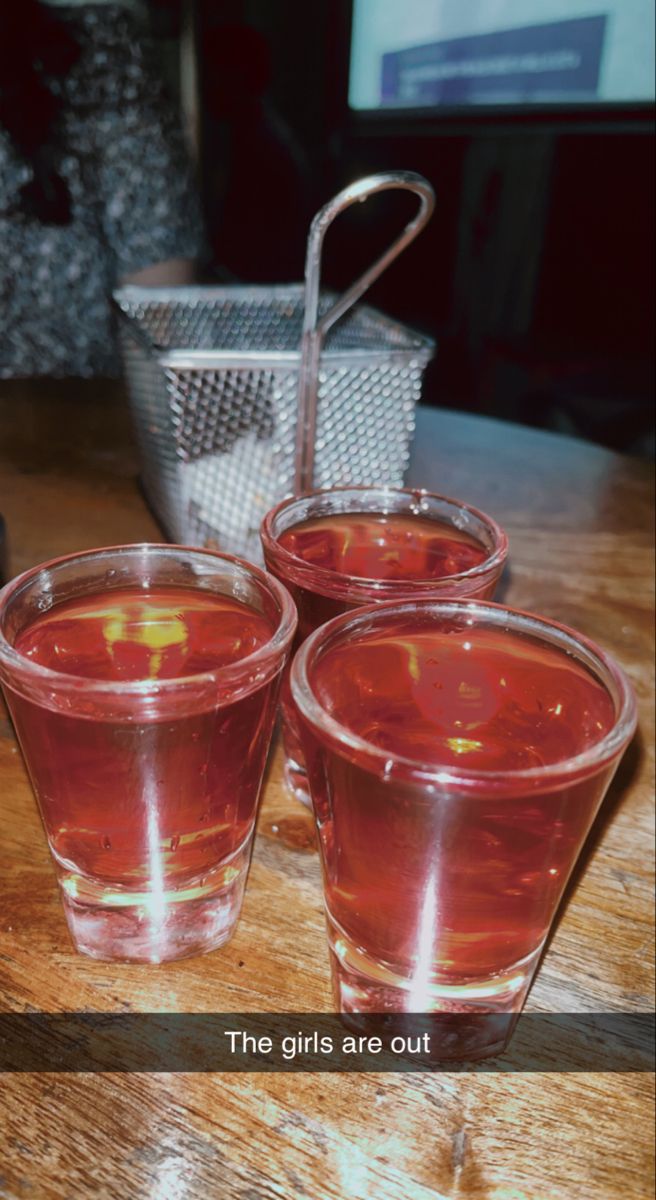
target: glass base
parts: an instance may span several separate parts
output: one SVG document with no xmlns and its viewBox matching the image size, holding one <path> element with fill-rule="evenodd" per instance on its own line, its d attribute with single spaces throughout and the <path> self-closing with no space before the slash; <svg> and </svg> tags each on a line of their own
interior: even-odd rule
<svg viewBox="0 0 656 1200">
<path fill-rule="evenodd" d="M 359 1030 L 367 1026 L 367 1015 L 376 1015 L 375 1031 L 380 1032 L 386 1014 L 392 1019 L 394 1014 L 442 1014 L 433 1032 L 433 1055 L 436 1059 L 473 1060 L 498 1054 L 505 1048 L 523 1005 L 542 950 L 542 944 L 528 956 L 485 979 L 440 980 L 433 975 L 429 978 L 417 975 L 413 978 L 400 976 L 350 941 L 327 913 L 327 925 L 333 990 L 336 1006 L 347 1025 Z M 400 1028 L 398 1017 L 392 1022 L 395 1029 Z M 411 1030 L 417 1022 L 408 1017 Z"/>
<path fill-rule="evenodd" d="M 99 960 L 150 963 L 161 963 L 208 953 L 225 944 L 233 934 L 240 914 L 250 861 L 253 840 L 251 836 L 230 858 L 200 878 L 186 884 L 183 889 L 134 893 L 120 887 L 108 885 L 70 872 L 60 872 L 59 881 L 67 923 L 75 947 L 80 953 Z"/>
</svg>

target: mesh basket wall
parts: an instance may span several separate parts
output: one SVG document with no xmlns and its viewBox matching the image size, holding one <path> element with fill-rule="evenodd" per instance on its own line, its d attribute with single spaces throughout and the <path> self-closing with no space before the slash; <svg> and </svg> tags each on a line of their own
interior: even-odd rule
<svg viewBox="0 0 656 1200">
<path fill-rule="evenodd" d="M 243 287 L 154 290 L 123 288 L 115 296 L 123 315 L 121 338 L 131 402 L 142 459 L 144 489 L 167 534 L 181 543 L 216 547 L 254 560 L 261 560 L 258 530 L 265 511 L 293 490 L 298 383 L 304 290 L 299 287 Z M 346 483 L 401 483 L 406 469 L 423 371 L 433 352 L 432 342 L 369 308 L 359 305 L 344 316 L 326 337 L 319 371 L 314 487 L 326 487 Z M 329 306 L 332 298 L 326 294 L 321 304 Z"/>
</svg>

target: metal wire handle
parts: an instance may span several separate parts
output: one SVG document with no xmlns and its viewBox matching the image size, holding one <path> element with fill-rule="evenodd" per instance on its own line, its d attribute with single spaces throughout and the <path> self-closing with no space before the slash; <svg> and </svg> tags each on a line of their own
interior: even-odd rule
<svg viewBox="0 0 656 1200">
<path fill-rule="evenodd" d="M 295 470 L 295 494 L 312 489 L 313 480 L 318 392 L 318 374 L 322 344 L 327 331 L 365 292 L 387 267 L 418 234 L 428 222 L 434 209 L 435 193 L 426 179 L 414 172 L 399 171 L 382 173 L 366 177 L 346 187 L 324 206 L 313 219 L 309 233 L 305 269 L 305 302 L 299 380 Z M 421 202 L 418 212 L 391 245 L 347 290 L 319 319 L 318 313 L 323 242 L 327 231 L 333 220 L 355 202 L 363 202 L 379 192 L 392 189 L 408 190 L 416 194 Z"/>
</svg>

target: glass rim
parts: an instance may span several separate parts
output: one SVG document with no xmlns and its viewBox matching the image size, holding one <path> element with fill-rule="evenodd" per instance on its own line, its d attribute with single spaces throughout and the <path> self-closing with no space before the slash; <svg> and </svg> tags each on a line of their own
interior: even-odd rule
<svg viewBox="0 0 656 1200">
<path fill-rule="evenodd" d="M 344 754 L 357 755 L 357 765 L 376 770 L 386 778 L 438 785 L 458 786 L 470 791 L 513 791 L 529 786 L 532 792 L 549 789 L 578 777 L 582 779 L 611 761 L 628 743 L 636 729 L 637 713 L 635 694 L 625 672 L 612 656 L 583 634 L 555 620 L 489 601 L 423 597 L 417 600 L 395 601 L 366 606 L 334 618 L 310 634 L 296 653 L 292 664 L 290 680 L 293 699 L 303 717 L 317 732 L 320 739 Z M 502 770 L 478 770 L 461 767 L 428 765 L 420 760 L 392 754 L 350 730 L 326 711 L 313 692 L 307 672 L 311 661 L 329 639 L 338 638 L 345 627 L 352 631 L 354 627 L 380 621 L 388 614 L 412 613 L 417 607 L 450 615 L 468 611 L 474 616 L 490 616 L 492 623 L 523 630 L 545 640 L 544 630 L 556 635 L 558 649 L 567 654 L 566 644 L 584 650 L 611 678 L 617 690 L 617 710 L 613 726 L 597 743 L 578 754 L 538 767 Z M 600 680 L 611 695 L 607 682 Z"/>
<path fill-rule="evenodd" d="M 211 684 L 237 684 L 252 673 L 253 668 L 265 667 L 283 654 L 293 638 L 297 622 L 296 608 L 286 588 L 270 573 L 238 556 L 203 548 L 167 543 L 141 542 L 92 549 L 59 556 L 29 568 L 12 579 L 0 590 L 0 664 L 10 668 L 12 674 L 34 683 L 49 684 L 60 693 L 82 690 L 89 696 L 118 696 L 122 698 L 156 697 L 160 699 L 186 688 Z M 110 680 L 90 678 L 44 666 L 31 660 L 16 650 L 6 637 L 2 627 L 2 617 L 8 603 L 39 576 L 62 566 L 90 560 L 141 554 L 175 558 L 180 552 L 226 562 L 237 566 L 247 575 L 253 576 L 279 602 L 280 614 L 278 624 L 268 640 L 256 650 L 233 663 L 207 671 L 165 679 Z M 263 684 L 266 678 L 256 681 Z"/>
<path fill-rule="evenodd" d="M 304 584 L 310 577 L 319 584 L 314 589 L 331 597 L 338 588 L 340 599 L 345 586 L 357 593 L 363 589 L 368 595 L 371 591 L 390 593 L 390 599 L 407 592 L 409 585 L 424 592 L 437 591 L 461 582 L 483 578 L 498 568 L 502 568 L 508 553 L 509 540 L 505 530 L 489 514 L 462 500 L 423 488 L 400 487 L 384 484 L 354 484 L 314 490 L 284 499 L 266 513 L 261 523 L 260 534 L 264 550 L 288 569 L 291 580 Z M 274 525 L 280 514 L 311 498 L 344 494 L 378 493 L 383 495 L 414 497 L 419 503 L 423 499 L 436 500 L 459 510 L 464 510 L 480 521 L 491 533 L 494 545 L 492 550 L 482 562 L 466 570 L 438 578 L 403 580 L 386 580 L 354 575 L 310 564 L 281 545 L 274 532 Z"/>
</svg>

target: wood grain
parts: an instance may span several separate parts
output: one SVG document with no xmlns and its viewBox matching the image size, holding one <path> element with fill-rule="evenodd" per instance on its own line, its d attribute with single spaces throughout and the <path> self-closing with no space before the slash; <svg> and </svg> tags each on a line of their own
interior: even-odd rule
<svg viewBox="0 0 656 1200">
<path fill-rule="evenodd" d="M 278 1200 L 287 1196 L 323 1200 L 436 1200 L 440 1197 L 497 1200 L 643 1200 L 652 1195 L 651 1078 L 636 1074 L 438 1075 L 45 1075 L 4 1076 L 0 1114 L 0 1198 L 119 1198 L 147 1196 L 157 1200 Z M 530 1009 L 643 1010 L 653 1004 L 651 738 L 653 716 L 651 490 L 648 467 L 582 443 L 486 420 L 433 411 L 421 413 L 411 481 L 468 499 L 496 515 L 511 536 L 511 566 L 501 586 L 505 601 L 566 621 L 601 642 L 625 665 L 639 694 L 640 729 L 597 821 L 529 1000 Z M 331 1009 L 317 858 L 310 820 L 281 785 L 279 754 L 271 763 L 242 920 L 231 944 L 211 956 L 156 968 L 101 964 L 75 955 L 70 947 L 36 810 L 9 721 L 0 719 L 0 1009 L 24 1011 L 315 1011 Z M 118 387 L 48 383 L 3 385 L 0 394 L 0 509 L 7 520 L 12 574 L 51 556 L 97 545 L 160 538 L 136 485 L 137 466 L 125 409 Z"/>
</svg>

